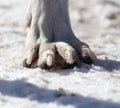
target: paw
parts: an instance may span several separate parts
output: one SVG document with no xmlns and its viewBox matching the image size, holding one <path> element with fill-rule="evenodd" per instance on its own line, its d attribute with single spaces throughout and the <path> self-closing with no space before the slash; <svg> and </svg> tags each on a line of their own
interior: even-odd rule
<svg viewBox="0 0 120 108">
<path fill-rule="evenodd" d="M 37 59 L 38 53 L 38 45 L 35 46 L 27 48 L 26 49 L 23 56 L 22 65 L 25 67 L 30 68 L 35 60 Z"/>
</svg>

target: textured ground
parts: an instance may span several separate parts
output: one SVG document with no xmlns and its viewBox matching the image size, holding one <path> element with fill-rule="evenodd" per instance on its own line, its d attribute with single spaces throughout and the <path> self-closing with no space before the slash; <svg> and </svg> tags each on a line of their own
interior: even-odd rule
<svg viewBox="0 0 120 108">
<path fill-rule="evenodd" d="M 20 65 L 21 57 L 24 47 L 25 36 L 23 33 L 23 28 L 24 16 L 28 0 L 0 0 L 0 108 L 47 108 L 120 108 L 120 44 L 120 0 L 70 0 L 70 14 L 72 26 L 75 33 L 77 37 L 89 44 L 90 46 L 97 56 L 99 60 L 96 61 L 94 65 L 90 66 L 88 65 L 82 64 L 81 68 L 76 68 L 69 70 L 57 70 L 45 71 L 38 68 L 36 69 L 29 69 L 25 68 Z"/>
</svg>

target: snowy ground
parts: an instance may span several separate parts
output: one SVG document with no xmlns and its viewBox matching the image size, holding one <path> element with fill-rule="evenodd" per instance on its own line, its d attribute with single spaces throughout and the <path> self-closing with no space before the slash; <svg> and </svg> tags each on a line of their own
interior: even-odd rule
<svg viewBox="0 0 120 108">
<path fill-rule="evenodd" d="M 72 25 L 74 31 L 76 35 L 83 41 L 89 44 L 92 49 L 96 54 L 99 60 L 96 61 L 94 65 L 91 66 L 83 64 L 80 69 L 76 68 L 69 70 L 64 70 L 44 71 L 38 68 L 36 69 L 29 69 L 25 68 L 20 65 L 21 57 L 23 50 L 25 37 L 23 33 L 23 28 L 24 16 L 28 0 L 0 0 L 0 108 L 120 108 L 120 44 L 120 0 L 70 0 L 70 13 Z"/>
</svg>

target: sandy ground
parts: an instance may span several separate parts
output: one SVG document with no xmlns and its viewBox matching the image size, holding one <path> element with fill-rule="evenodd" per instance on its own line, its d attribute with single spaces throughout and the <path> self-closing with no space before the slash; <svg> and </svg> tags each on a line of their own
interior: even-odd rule
<svg viewBox="0 0 120 108">
<path fill-rule="evenodd" d="M 34 69 L 29 69 L 25 68 L 20 65 L 21 57 L 24 47 L 25 36 L 23 32 L 23 28 L 24 18 L 26 7 L 28 0 L 0 0 L 0 108 L 62 108 L 120 108 L 120 44 L 120 0 L 70 0 L 70 11 L 71 23 L 76 36 L 80 38 L 84 42 L 88 43 L 99 59 L 91 66 L 84 64 L 79 69 L 75 67 L 74 69 L 64 70 L 57 70 L 45 71 L 38 68 Z"/>
</svg>

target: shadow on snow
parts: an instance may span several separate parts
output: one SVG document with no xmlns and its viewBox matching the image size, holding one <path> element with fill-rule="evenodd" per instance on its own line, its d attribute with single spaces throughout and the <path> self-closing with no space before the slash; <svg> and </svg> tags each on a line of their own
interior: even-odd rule
<svg viewBox="0 0 120 108">
<path fill-rule="evenodd" d="M 113 72 L 111 71 L 115 70 L 120 70 L 120 61 L 111 60 L 105 59 L 106 60 L 98 59 L 97 59 L 94 64 L 95 66 L 99 66 L 106 70 Z"/>
<path fill-rule="evenodd" d="M 84 108 L 82 107 L 87 108 L 91 108 L 89 107 L 94 108 L 120 108 L 120 104 L 116 103 L 111 103 L 113 102 L 99 100 L 92 98 L 88 97 L 84 97 L 80 95 L 76 94 L 72 95 L 65 93 L 67 94 L 61 94 L 59 91 L 55 90 L 51 90 L 44 88 L 40 88 L 30 83 L 26 82 L 22 80 L 9 81 L 1 80 L 0 81 L 0 93 L 4 95 L 20 98 L 26 98 L 30 100 L 31 101 L 37 101 L 41 103 L 47 103 L 56 102 L 59 106 L 59 104 L 64 105 L 71 105 L 75 107 L 76 108 L 81 108 L 79 107 Z"/>
</svg>

